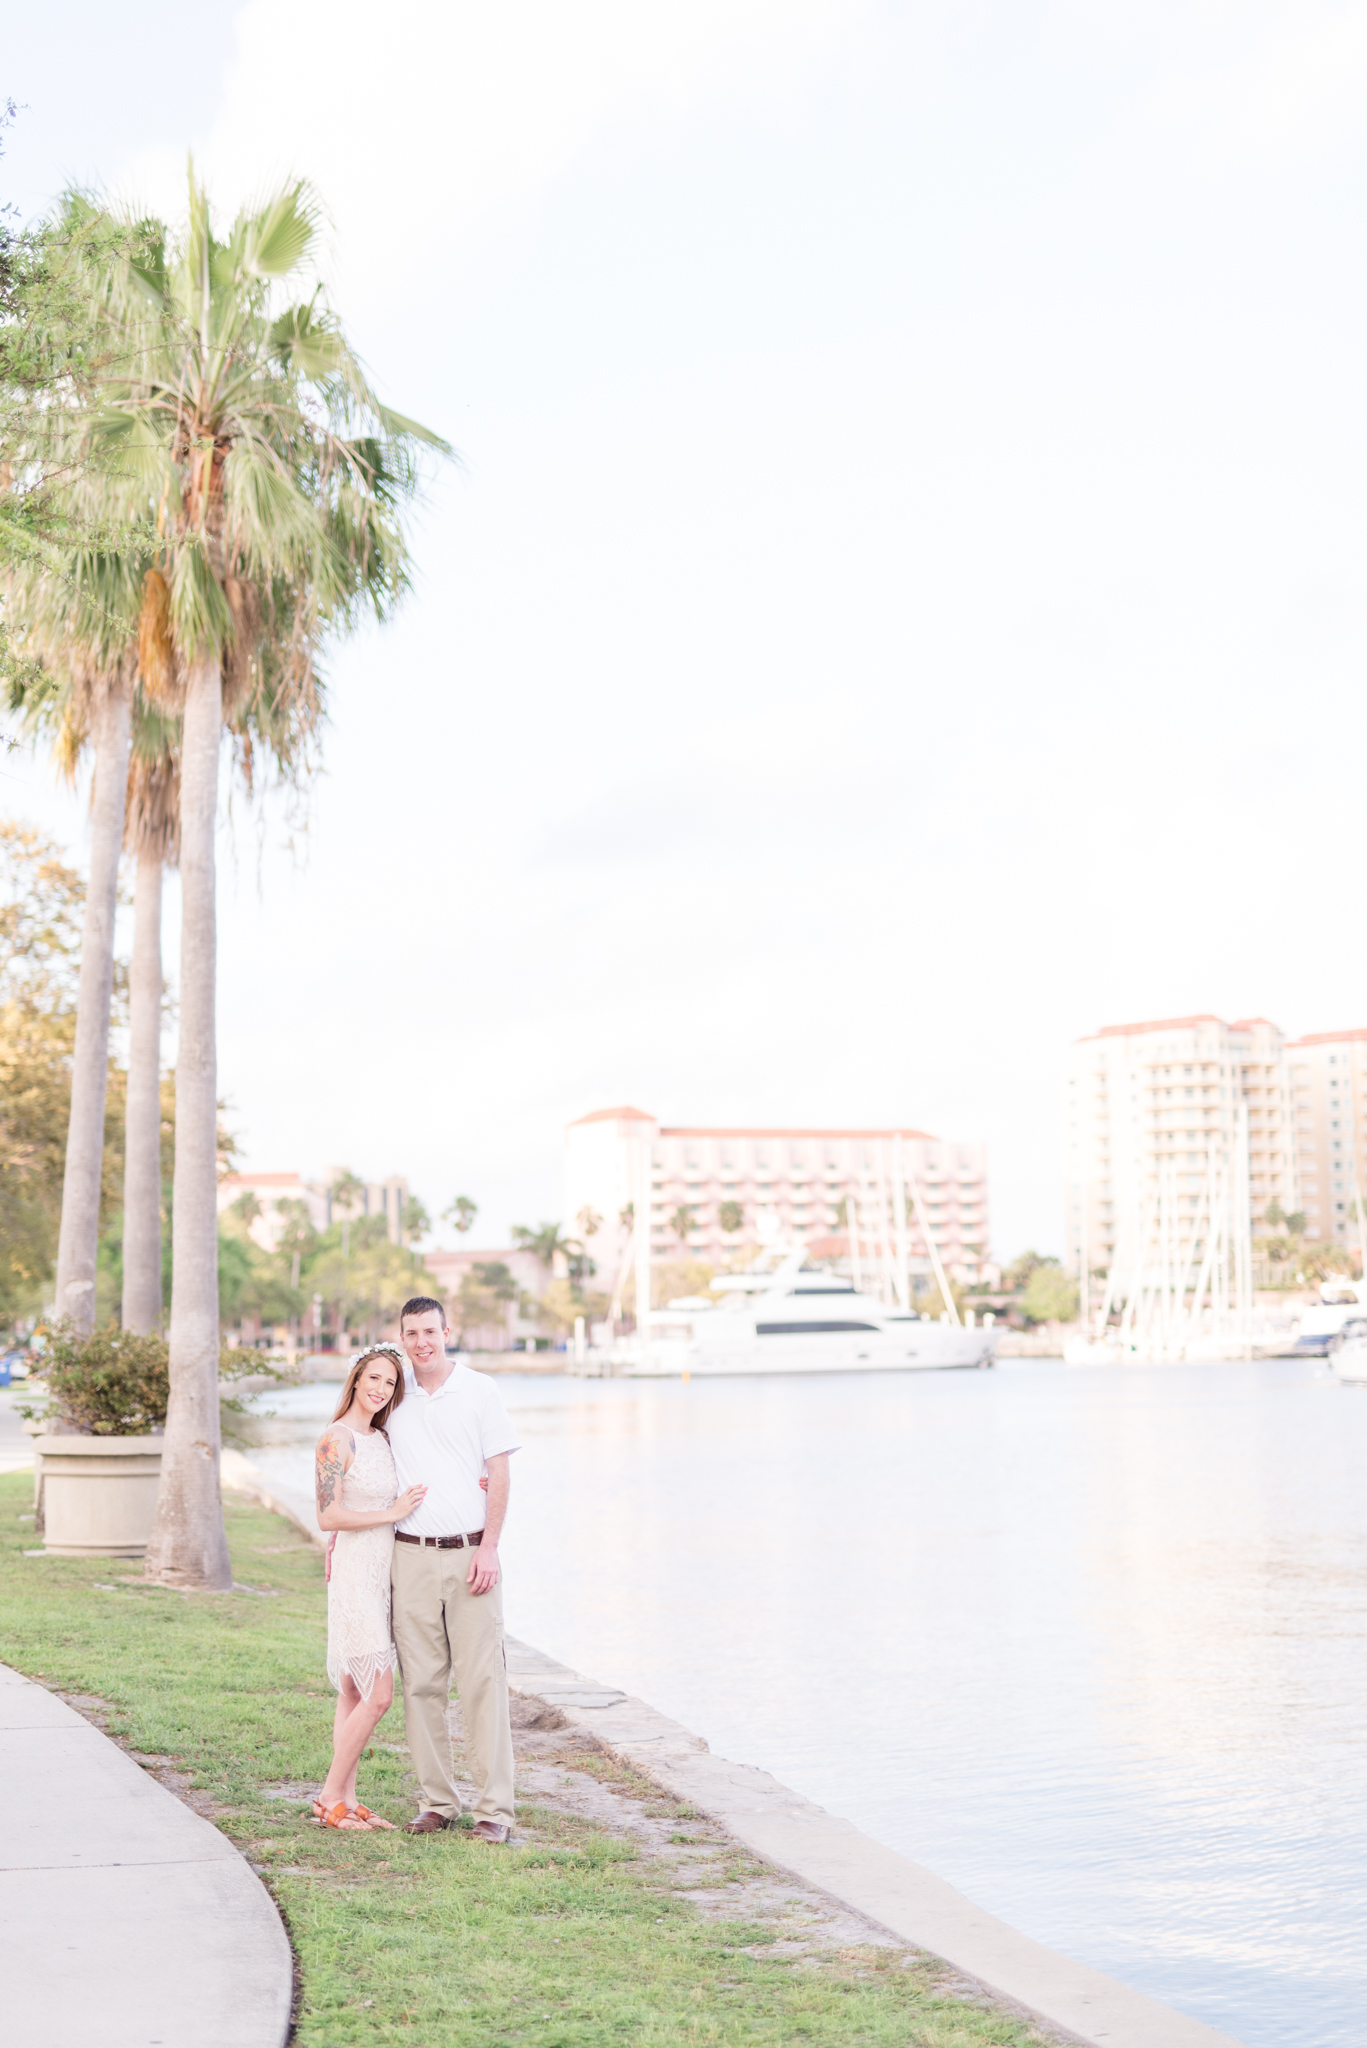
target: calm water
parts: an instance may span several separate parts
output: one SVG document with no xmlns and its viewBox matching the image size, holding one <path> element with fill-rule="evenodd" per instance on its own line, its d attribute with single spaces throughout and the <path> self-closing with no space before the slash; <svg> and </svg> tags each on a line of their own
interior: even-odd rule
<svg viewBox="0 0 1367 2048">
<path fill-rule="evenodd" d="M 638 1693 L 705 1735 L 716 1752 L 760 1765 L 944 1877 L 1015 1926 L 1228 2031 L 1253 2048 L 1364 2048 L 1367 2015 L 1367 1391 L 1340 1388 L 1321 1366 L 1298 1362 L 1072 1370 L 1050 1361 L 1018 1361 L 988 1371 L 654 1384 L 501 1378 L 523 1438 L 505 1552 L 510 1630 L 579 1668 Z M 309 1483 L 300 1440 L 332 1395 L 311 1387 L 275 1400 L 274 1447 L 251 1454 L 297 1484 Z"/>
</svg>

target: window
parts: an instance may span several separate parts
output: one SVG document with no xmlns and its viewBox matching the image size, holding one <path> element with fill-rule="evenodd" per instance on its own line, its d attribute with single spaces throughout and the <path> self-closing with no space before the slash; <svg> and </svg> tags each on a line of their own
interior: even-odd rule
<svg viewBox="0 0 1367 2048">
<path fill-rule="evenodd" d="M 829 1321 L 794 1321 L 757 1323 L 756 1330 L 759 1336 L 789 1336 L 801 1334 L 815 1335 L 854 1332 L 876 1334 L 878 1326 L 870 1323 L 858 1321 L 833 1320 Z"/>
</svg>

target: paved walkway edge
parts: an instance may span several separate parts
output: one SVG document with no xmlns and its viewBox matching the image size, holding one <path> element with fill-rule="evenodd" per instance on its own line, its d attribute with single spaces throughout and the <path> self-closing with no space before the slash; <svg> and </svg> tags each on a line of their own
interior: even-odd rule
<svg viewBox="0 0 1367 2048">
<path fill-rule="evenodd" d="M 1229 2036 L 1035 1942 L 979 1908 L 947 1883 L 789 1789 L 762 1770 L 714 1757 L 703 1740 L 645 1703 L 573 1671 L 510 1637 L 506 1645 L 510 1680 L 518 1691 L 548 1704 L 614 1754 L 721 1825 L 758 1856 L 826 1893 L 1088 2048 L 1242 2048 Z"/>
<path fill-rule="evenodd" d="M 187 2048 L 280 2048 L 287 2038 L 293 1994 L 293 1959 L 283 1923 L 265 1888 L 227 1837 L 167 1791 L 113 1742 L 45 1687 L 0 1664 L 0 1762 L 6 1789 L 6 1823 L 0 1843 L 0 1912 L 5 1938 L 4 2006 L 7 2038 L 51 2048 Z"/>
</svg>

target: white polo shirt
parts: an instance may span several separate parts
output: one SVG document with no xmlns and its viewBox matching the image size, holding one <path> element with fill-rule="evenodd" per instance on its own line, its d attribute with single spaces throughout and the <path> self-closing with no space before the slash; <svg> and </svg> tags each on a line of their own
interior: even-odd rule
<svg viewBox="0 0 1367 2048">
<path fill-rule="evenodd" d="M 518 1450 L 521 1445 L 491 1378 L 457 1363 L 435 1395 L 420 1388 L 410 1363 L 405 1363 L 405 1395 L 386 1424 L 400 1491 L 424 1481 L 429 1490 L 418 1510 L 396 1526 L 406 1534 L 433 1536 L 467 1534 L 484 1529 L 488 1498 L 479 1483 L 489 1457 Z"/>
</svg>

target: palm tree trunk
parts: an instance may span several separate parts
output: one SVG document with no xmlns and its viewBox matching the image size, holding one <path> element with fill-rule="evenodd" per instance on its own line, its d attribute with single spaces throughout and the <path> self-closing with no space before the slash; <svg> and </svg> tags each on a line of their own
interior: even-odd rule
<svg viewBox="0 0 1367 2048">
<path fill-rule="evenodd" d="M 160 1044 L 163 989 L 161 947 L 163 861 L 159 850 L 145 849 L 139 853 L 134 897 L 134 937 L 130 992 L 130 1035 L 125 1130 L 122 1327 L 146 1334 L 161 1330 L 163 1304 L 162 1287 Z"/>
<path fill-rule="evenodd" d="M 222 721 L 222 671 L 217 656 L 197 660 L 189 672 L 183 722 L 181 800 L 182 929 L 172 1228 L 173 1269 L 170 1326 L 170 1394 L 156 1522 L 146 1558 L 146 1575 L 172 1585 L 211 1591 L 231 1588 L 231 1572 L 223 1521 L 219 1474 L 217 1190 L 215 825 Z"/>
<path fill-rule="evenodd" d="M 56 1281 L 56 1313 L 84 1333 L 93 1329 L 108 1065 L 114 931 L 119 861 L 122 852 L 130 738 L 131 693 L 126 679 L 111 676 L 94 707 L 91 867 L 85 907 Z"/>
</svg>

